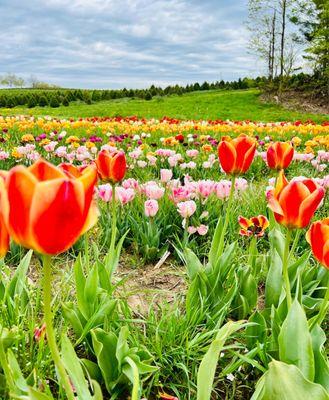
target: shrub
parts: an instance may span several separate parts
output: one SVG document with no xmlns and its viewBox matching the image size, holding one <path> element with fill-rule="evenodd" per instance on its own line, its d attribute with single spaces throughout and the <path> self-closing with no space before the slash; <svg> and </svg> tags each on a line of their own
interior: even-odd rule
<svg viewBox="0 0 329 400">
<path fill-rule="evenodd" d="M 84 91 L 83 96 L 83 100 L 86 104 L 90 104 L 92 103 L 92 99 L 89 91 Z"/>
<path fill-rule="evenodd" d="M 150 91 L 146 91 L 145 96 L 145 100 L 150 101 L 148 100 L 152 100 L 152 93 L 151 95 Z"/>
<path fill-rule="evenodd" d="M 32 95 L 30 96 L 29 97 L 27 103 L 28 108 L 34 108 L 37 104 L 35 97 Z"/>
<path fill-rule="evenodd" d="M 57 96 L 52 96 L 50 100 L 50 104 L 49 102 L 50 107 L 55 108 L 59 107 L 60 105 L 60 104 L 59 100 Z"/>
<path fill-rule="evenodd" d="M 48 101 L 46 97 L 45 96 L 41 96 L 38 103 L 40 105 L 38 106 L 44 107 L 48 105 Z"/>
<path fill-rule="evenodd" d="M 64 97 L 62 104 L 65 106 L 69 106 L 70 103 L 68 97 L 66 97 L 68 96 Z"/>
</svg>

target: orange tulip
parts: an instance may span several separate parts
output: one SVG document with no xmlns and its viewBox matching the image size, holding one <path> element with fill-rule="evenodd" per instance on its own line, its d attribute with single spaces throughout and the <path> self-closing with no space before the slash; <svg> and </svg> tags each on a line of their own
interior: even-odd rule
<svg viewBox="0 0 329 400">
<path fill-rule="evenodd" d="M 237 175 L 246 172 L 249 168 L 253 160 L 255 154 L 256 148 L 256 143 L 254 139 L 245 135 L 241 135 L 234 139 L 226 136 L 222 137 L 221 141 L 218 146 L 218 155 L 220 163 L 224 171 L 228 174 Z"/>
<path fill-rule="evenodd" d="M 294 181 L 288 182 L 282 170 L 277 180 L 276 187 L 267 194 L 269 207 L 274 213 L 276 221 L 289 228 L 304 228 L 309 225 L 310 221 L 325 195 L 325 190 L 310 179 L 305 179 L 301 181 Z"/>
<path fill-rule="evenodd" d="M 100 177 L 104 180 L 108 180 L 112 183 L 116 183 L 121 181 L 124 178 L 126 170 L 126 160 L 124 152 L 121 151 L 117 152 L 110 152 L 104 149 L 104 150 L 100 151 L 96 160 L 96 163 Z"/>
<path fill-rule="evenodd" d="M 272 169 L 279 170 L 286 169 L 290 164 L 293 158 L 294 154 L 294 150 L 293 146 L 289 143 L 285 142 L 277 142 L 270 145 L 267 151 L 266 155 L 267 159 L 268 167 Z"/>
<path fill-rule="evenodd" d="M 264 235 L 265 230 L 269 226 L 269 222 L 267 218 L 263 215 L 259 215 L 258 217 L 253 217 L 249 219 L 241 216 L 239 216 L 238 220 L 240 227 L 241 225 L 240 235 L 245 236 L 255 236 L 260 237 Z"/>
<path fill-rule="evenodd" d="M 69 177 L 59 168 L 43 160 L 39 160 L 28 168 L 20 165 L 11 169 L 6 180 L 6 203 L 5 207 L 8 211 L 6 224 L 10 235 L 15 241 L 25 247 L 33 249 L 41 253 L 52 255 L 64 252 L 74 244 L 78 238 L 96 222 L 97 216 L 96 206 L 92 203 L 94 186 L 97 178 L 97 168 L 92 165 L 84 169 L 78 178 Z"/>
<path fill-rule="evenodd" d="M 329 218 L 327 218 L 322 220 L 314 222 L 311 226 L 306 235 L 306 238 L 309 244 L 311 245 L 312 251 L 316 259 L 328 269 L 329 269 Z"/>
<path fill-rule="evenodd" d="M 7 218 L 7 214 L 8 210 L 6 201 L 6 197 L 5 180 L 7 175 L 7 171 L 0 171 L 0 258 L 4 257 L 8 251 L 9 247 L 9 236 L 5 222 Z"/>
<path fill-rule="evenodd" d="M 72 164 L 68 163 L 62 163 L 57 166 L 69 177 L 72 178 L 79 178 L 82 174 L 82 173 L 87 167 L 87 165 L 80 166 L 76 166 Z"/>
</svg>

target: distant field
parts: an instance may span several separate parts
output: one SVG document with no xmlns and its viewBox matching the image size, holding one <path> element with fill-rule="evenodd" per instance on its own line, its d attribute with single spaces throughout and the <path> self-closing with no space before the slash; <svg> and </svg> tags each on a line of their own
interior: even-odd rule
<svg viewBox="0 0 329 400">
<path fill-rule="evenodd" d="M 195 92 L 185 94 L 181 96 L 174 95 L 165 97 L 156 97 L 149 101 L 133 99 L 126 99 L 102 101 L 93 103 L 89 105 L 82 102 L 78 102 L 72 103 L 68 106 L 61 106 L 57 108 L 45 107 L 41 107 L 29 108 L 25 107 L 5 108 L 0 108 L 0 115 L 9 115 L 26 114 L 39 116 L 46 115 L 62 117 L 120 116 L 129 116 L 134 115 L 147 118 L 159 118 L 166 116 L 183 119 L 212 119 L 251 120 L 268 122 L 273 121 L 304 120 L 311 119 L 317 122 L 322 122 L 329 119 L 329 115 L 312 114 L 288 110 L 275 104 L 267 104 L 262 102 L 259 98 L 259 92 L 256 90 L 234 91 L 219 91 Z"/>
</svg>

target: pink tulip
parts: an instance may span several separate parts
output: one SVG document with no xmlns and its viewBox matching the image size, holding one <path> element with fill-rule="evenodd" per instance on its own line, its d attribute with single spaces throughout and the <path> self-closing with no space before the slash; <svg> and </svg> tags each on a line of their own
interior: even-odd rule
<svg viewBox="0 0 329 400">
<path fill-rule="evenodd" d="M 157 200 L 152 199 L 150 200 L 145 201 L 144 206 L 145 215 L 148 217 L 154 217 L 157 213 L 159 209 L 159 206 Z"/>
<path fill-rule="evenodd" d="M 189 234 L 193 234 L 197 232 L 197 228 L 193 226 L 189 226 L 187 229 L 187 230 Z"/>
<path fill-rule="evenodd" d="M 190 201 L 181 202 L 177 204 L 177 209 L 180 215 L 185 219 L 190 217 L 195 213 L 196 209 L 196 203 L 192 200 L 188 200 Z"/>
<path fill-rule="evenodd" d="M 121 187 L 117 187 L 115 190 L 115 194 L 116 198 L 122 204 L 120 205 L 124 205 L 132 201 L 135 197 L 135 193 L 134 189 L 130 188 L 124 189 L 126 188 Z"/>
<path fill-rule="evenodd" d="M 111 184 L 103 184 L 98 187 L 98 191 L 97 192 L 100 199 L 105 202 L 110 202 L 112 198 L 112 189 Z"/>
<path fill-rule="evenodd" d="M 157 200 L 163 197 L 165 190 L 165 189 L 159 186 L 155 183 L 152 183 L 150 182 L 144 185 L 143 186 L 143 191 L 148 198 L 151 199 Z"/>
<path fill-rule="evenodd" d="M 202 236 L 206 235 L 208 231 L 208 226 L 201 224 L 197 229 L 198 234 Z"/>
<path fill-rule="evenodd" d="M 165 183 L 171 180 L 173 176 L 173 173 L 171 169 L 161 169 L 160 172 L 161 182 Z"/>
</svg>

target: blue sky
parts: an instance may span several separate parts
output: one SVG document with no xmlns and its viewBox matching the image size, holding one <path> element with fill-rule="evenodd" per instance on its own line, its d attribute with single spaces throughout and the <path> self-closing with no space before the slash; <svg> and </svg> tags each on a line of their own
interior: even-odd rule
<svg viewBox="0 0 329 400">
<path fill-rule="evenodd" d="M 140 88 L 155 84 L 163 86 L 175 83 L 184 84 L 197 81 L 233 80 L 245 76 L 254 76 L 263 72 L 262 67 L 246 50 L 248 35 L 244 24 L 247 12 L 247 0 L 28 0 L 0 0 L 0 75 L 8 72 L 15 73 L 27 79 L 32 75 L 44 81 L 66 87 L 97 88 Z"/>
</svg>

